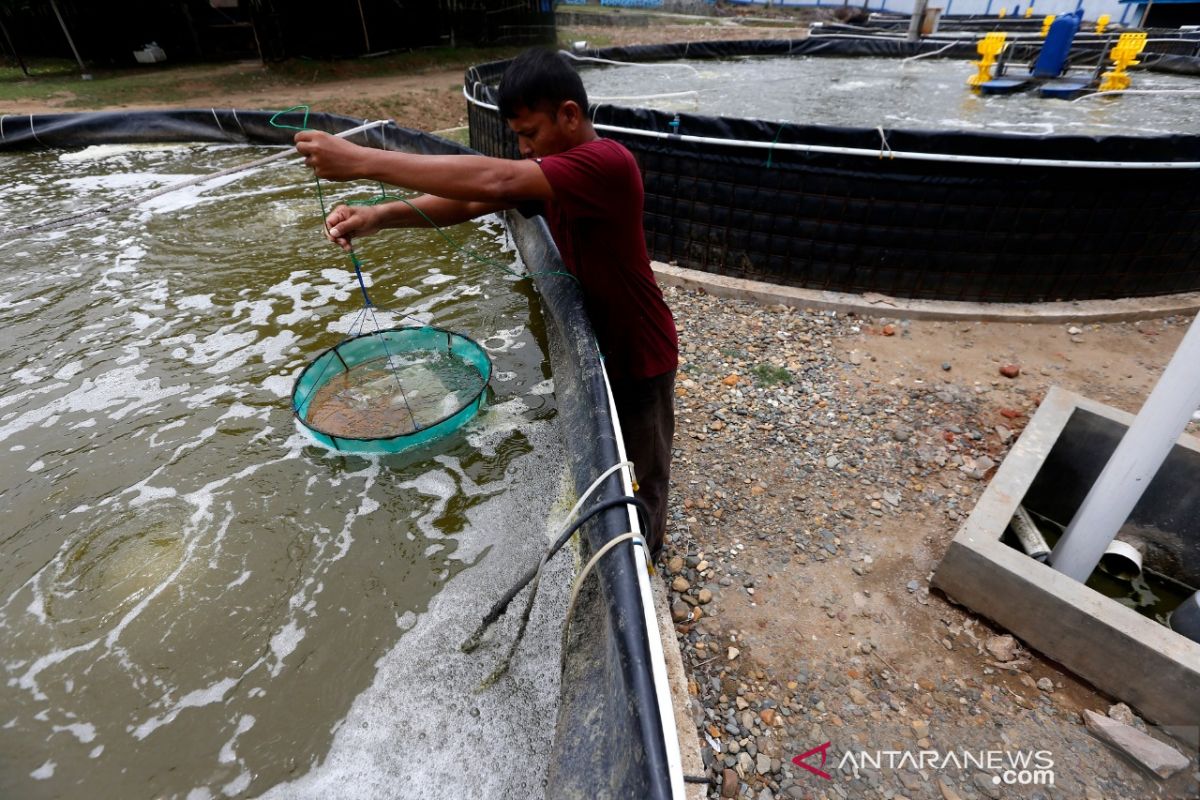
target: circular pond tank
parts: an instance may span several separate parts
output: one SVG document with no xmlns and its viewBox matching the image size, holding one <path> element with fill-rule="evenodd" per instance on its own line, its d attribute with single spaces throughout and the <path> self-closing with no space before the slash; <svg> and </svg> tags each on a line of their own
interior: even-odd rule
<svg viewBox="0 0 1200 800">
<path fill-rule="evenodd" d="M 599 134 L 627 145 L 642 166 L 646 193 L 645 231 L 651 258 L 683 267 L 805 288 L 936 300 L 1030 302 L 1157 296 L 1200 289 L 1200 59 L 1171 53 L 1145 53 L 1133 86 L 1156 94 L 1088 98 L 1074 103 L 1025 95 L 981 98 L 966 87 L 976 49 L 972 39 L 910 42 L 894 38 L 837 36 L 794 40 L 715 42 L 605 49 L 573 54 L 594 103 L 590 111 Z M 495 90 L 507 61 L 469 68 L 466 80 L 472 146 L 489 155 L 516 156 L 515 141 L 495 108 Z M 1103 47 L 1086 41 L 1071 54 L 1076 65 L 1098 63 Z M 1012 62 L 1021 63 L 1036 54 L 1036 43 L 1020 43 Z"/>
</svg>

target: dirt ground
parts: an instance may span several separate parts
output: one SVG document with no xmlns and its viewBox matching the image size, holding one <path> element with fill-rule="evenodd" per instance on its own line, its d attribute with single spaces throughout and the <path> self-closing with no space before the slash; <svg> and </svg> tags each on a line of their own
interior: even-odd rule
<svg viewBox="0 0 1200 800">
<path fill-rule="evenodd" d="M 1197 787 L 1190 769 L 1170 783 L 1149 779 L 1096 741 L 1081 724 L 1083 710 L 1107 714 L 1114 703 L 1059 665 L 1021 648 L 1001 664 L 987 646 L 1001 631 L 930 588 L 930 576 L 995 471 L 983 459 L 999 464 L 1052 385 L 1136 413 L 1181 338 L 1190 318 L 1084 325 L 909 321 L 790 310 L 716 298 L 697 292 L 669 288 L 666 295 L 679 324 L 681 347 L 670 539 L 665 568 L 681 651 L 691 674 L 692 709 L 709 771 L 710 797 L 789 798 L 879 797 L 948 800 L 975 798 L 1192 798 Z M 837 757 L 863 749 L 936 751 L 1042 749 L 1054 760 L 1054 786 L 993 786 L 991 774 L 941 770 L 856 770 L 826 784 L 791 766 L 790 758 L 828 741 Z M 1006 364 L 1021 368 L 1015 379 L 1000 374 Z"/>
</svg>

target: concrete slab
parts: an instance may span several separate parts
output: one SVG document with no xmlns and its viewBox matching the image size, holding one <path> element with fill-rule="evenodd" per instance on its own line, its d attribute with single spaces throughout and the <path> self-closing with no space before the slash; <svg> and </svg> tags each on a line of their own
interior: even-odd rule
<svg viewBox="0 0 1200 800">
<path fill-rule="evenodd" d="M 799 288 L 721 275 L 655 262 L 651 264 L 659 282 L 664 285 L 703 290 L 715 296 L 752 301 L 763 304 L 857 313 L 861 315 L 916 319 L 965 319 L 975 321 L 1051 323 L 1114 321 L 1146 319 L 1200 311 L 1200 293 L 1186 293 L 1154 297 L 1099 301 L 1080 301 L 1024 304 L 1014 303 L 985 303 L 921 300 L 894 297 L 875 293 L 855 294 Z"/>
<path fill-rule="evenodd" d="M 1000 540 L 1019 503 L 1039 512 L 1038 505 L 1059 504 L 1051 518 L 1062 519 L 1074 502 L 1076 508 L 1117 442 L 1133 416 L 1056 387 L 1047 396 L 952 543 L 936 571 L 933 584 L 957 602 L 998 623 L 1032 647 L 1093 684 L 1096 688 L 1137 708 L 1145 718 L 1168 729 L 1193 746 L 1200 746 L 1200 645 L 1039 562 Z M 1130 519 L 1179 534 L 1189 555 L 1200 543 L 1197 528 L 1200 517 L 1200 441 L 1184 435 Z"/>
</svg>

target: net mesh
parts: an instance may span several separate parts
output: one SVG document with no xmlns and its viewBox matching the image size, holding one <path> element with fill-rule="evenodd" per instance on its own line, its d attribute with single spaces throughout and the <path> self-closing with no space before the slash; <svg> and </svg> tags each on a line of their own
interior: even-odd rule
<svg viewBox="0 0 1200 800">
<path fill-rule="evenodd" d="M 391 453 L 429 442 L 464 425 L 482 406 L 492 366 L 485 349 L 469 337 L 432 326 L 385 329 L 353 336 L 321 354 L 306 367 L 293 386 L 293 406 L 296 417 L 318 441 L 341 451 Z"/>
<path fill-rule="evenodd" d="M 337 437 L 369 439 L 406 435 L 428 427 L 454 414 L 477 396 L 483 387 L 483 378 L 475 367 L 444 351 L 417 350 L 371 359 L 339 373 L 317 389 L 307 411 L 306 423 Z"/>
</svg>

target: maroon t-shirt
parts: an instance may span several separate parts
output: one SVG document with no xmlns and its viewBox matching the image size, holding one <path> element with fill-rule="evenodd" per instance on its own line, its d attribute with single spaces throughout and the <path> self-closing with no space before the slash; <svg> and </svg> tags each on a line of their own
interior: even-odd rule
<svg viewBox="0 0 1200 800">
<path fill-rule="evenodd" d="M 567 269 L 580 281 L 589 315 L 610 377 L 616 382 L 655 377 L 675 369 L 679 358 L 675 322 L 652 273 L 646 249 L 643 226 L 644 193 L 641 174 L 632 154 L 618 142 L 600 138 L 538 161 L 556 196 L 546 205 L 544 214 Z"/>
</svg>

